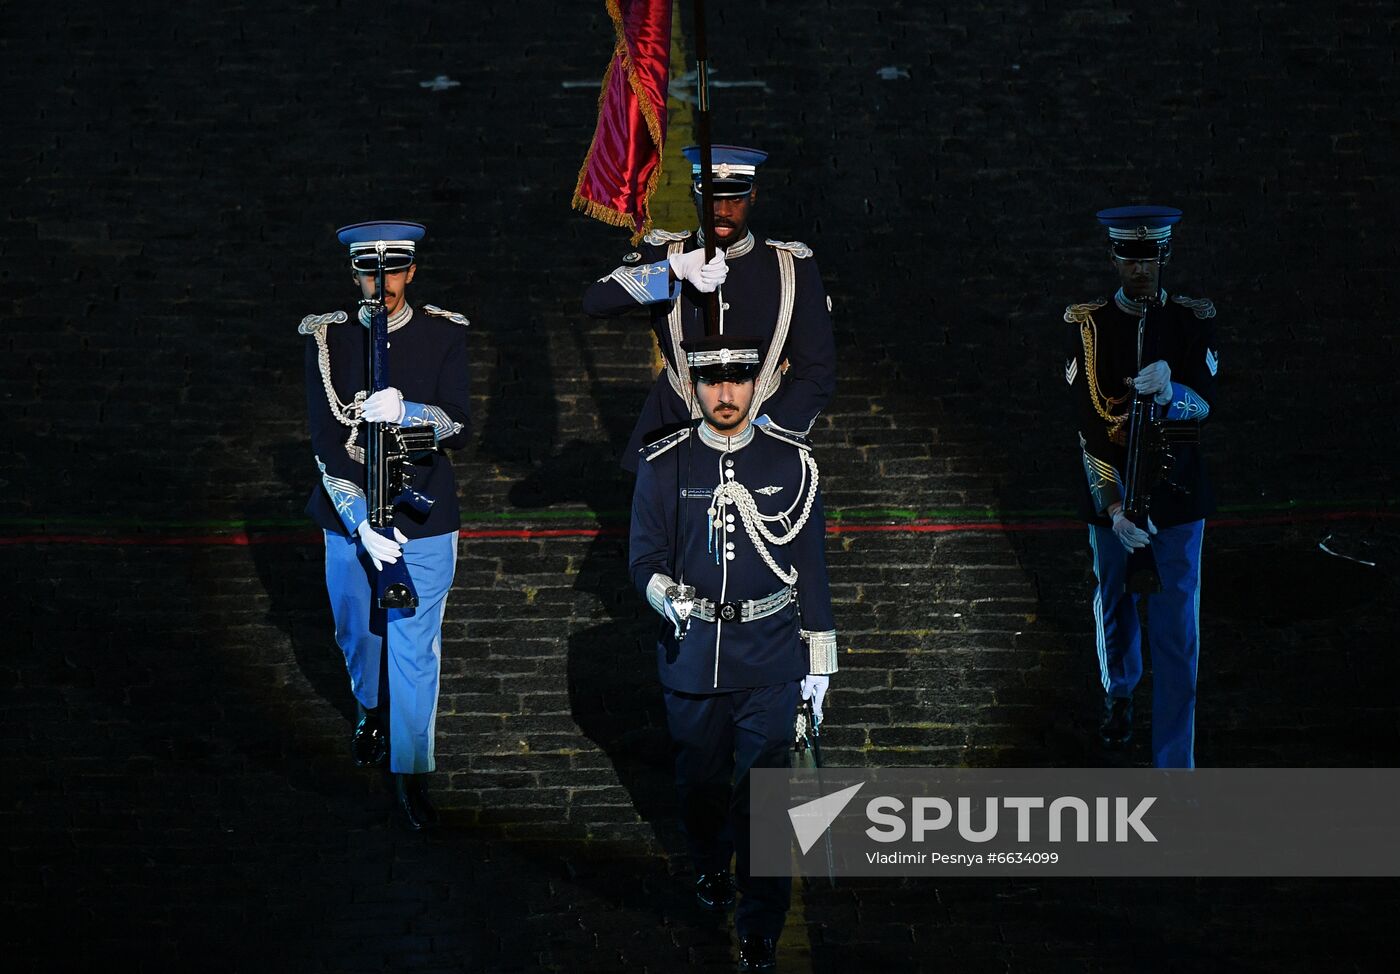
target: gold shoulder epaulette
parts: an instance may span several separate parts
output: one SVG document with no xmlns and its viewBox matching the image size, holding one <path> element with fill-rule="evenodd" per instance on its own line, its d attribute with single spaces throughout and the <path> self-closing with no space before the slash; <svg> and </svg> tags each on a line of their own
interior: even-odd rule
<svg viewBox="0 0 1400 974">
<path fill-rule="evenodd" d="M 1107 299 L 1101 298 L 1083 303 L 1066 305 L 1063 318 L 1066 323 L 1083 324 L 1090 316 L 1092 312 L 1102 307 L 1107 303 Z"/>
<path fill-rule="evenodd" d="M 650 461 L 663 454 L 690 436 L 691 428 L 686 428 L 672 433 L 643 447 L 641 451 L 646 460 Z"/>
<path fill-rule="evenodd" d="M 774 239 L 766 239 L 765 242 L 768 246 L 790 252 L 795 257 L 801 259 L 810 258 L 814 254 L 813 250 L 801 241 L 782 241 Z"/>
<path fill-rule="evenodd" d="M 426 313 L 431 315 L 445 318 L 456 324 L 469 327 L 470 323 L 466 317 L 458 313 L 445 310 L 430 304 L 426 304 L 421 307 Z"/>
<path fill-rule="evenodd" d="M 644 241 L 649 244 L 657 245 L 686 240 L 692 236 L 691 231 L 686 230 L 680 231 L 670 231 L 659 229 L 653 229 L 644 236 Z"/>
<path fill-rule="evenodd" d="M 331 324 L 342 323 L 348 320 L 348 316 L 344 310 L 317 315 L 308 315 L 302 319 L 298 327 L 299 334 L 306 335 L 311 335 L 323 330 L 327 326 Z"/>
<path fill-rule="evenodd" d="M 1197 319 L 1208 319 L 1216 316 L 1216 310 L 1212 301 L 1207 298 L 1194 298 L 1184 295 L 1177 295 L 1172 298 L 1173 302 L 1191 310 Z"/>
</svg>

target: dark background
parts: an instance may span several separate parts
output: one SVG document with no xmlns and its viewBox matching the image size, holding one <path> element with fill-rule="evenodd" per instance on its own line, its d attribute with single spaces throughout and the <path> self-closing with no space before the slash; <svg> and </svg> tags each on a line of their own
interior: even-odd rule
<svg viewBox="0 0 1400 974">
<path fill-rule="evenodd" d="M 677 839 L 650 649 L 653 618 L 626 584 L 623 538 L 464 539 L 445 634 L 436 788 L 450 827 L 429 843 L 392 831 L 382 786 L 344 759 L 352 704 L 330 628 L 315 537 L 293 523 L 316 476 L 305 434 L 300 318 L 353 302 L 336 226 L 384 216 L 423 220 L 430 229 L 411 296 L 470 316 L 478 443 L 457 458 L 463 504 L 483 526 L 617 525 L 631 487 L 614 462 L 650 380 L 644 320 L 586 321 L 577 298 L 628 249 L 622 233 L 569 211 L 569 196 L 595 120 L 596 88 L 613 42 L 603 3 L 31 4 L 3 16 L 4 200 L 0 208 L 0 468 L 4 649 L 0 667 L 0 766 L 7 960 L 25 969 L 656 969 L 729 964 L 728 933 L 694 914 Z M 1393 765 L 1397 754 L 1396 365 L 1396 3 L 756 3 L 711 2 L 711 54 L 720 79 L 767 83 L 715 91 L 715 139 L 767 148 L 755 232 L 813 246 L 834 304 L 842 386 L 816 432 L 827 506 L 879 523 L 881 508 L 1005 512 L 1007 531 L 835 534 L 828 546 L 843 654 L 830 702 L 829 759 L 838 765 L 1090 765 L 1096 678 L 1083 534 L 1017 529 L 1070 508 L 1078 464 L 1062 381 L 1063 304 L 1108 295 L 1115 285 L 1093 211 L 1122 202 L 1165 202 L 1184 208 L 1168 287 L 1218 303 L 1222 376 L 1207 448 L 1223 510 L 1206 539 L 1197 760 L 1215 766 Z M 1393 881 L 989 880 L 960 875 L 929 881 L 824 883 L 796 891 L 784 961 L 818 970 L 1140 970 L 1158 967 L 1367 970 L 1383 966 L 1400 890 Z M 257 544 L 233 545 L 213 521 L 246 524 Z M 441 73 L 461 83 L 442 92 L 419 86 Z"/>
</svg>

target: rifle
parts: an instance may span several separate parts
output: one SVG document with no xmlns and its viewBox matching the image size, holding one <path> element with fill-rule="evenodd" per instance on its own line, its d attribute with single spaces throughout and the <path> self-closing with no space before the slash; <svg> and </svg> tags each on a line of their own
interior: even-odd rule
<svg viewBox="0 0 1400 974">
<path fill-rule="evenodd" d="M 1173 444 L 1194 444 L 1199 442 L 1199 422 L 1195 420 L 1164 420 L 1152 395 L 1135 395 L 1131 403 L 1128 424 L 1123 513 L 1144 532 L 1148 531 L 1149 509 L 1152 491 L 1161 484 L 1176 492 L 1185 492 L 1185 488 L 1167 479 L 1176 458 L 1170 451 Z M 1129 553 L 1126 568 L 1126 588 L 1129 593 L 1156 594 L 1162 587 L 1151 543 Z M 1149 309 L 1158 306 L 1160 291 L 1144 301 L 1144 312 L 1138 323 L 1137 350 L 1137 369 L 1142 370 Z"/>
<path fill-rule="evenodd" d="M 431 510 L 434 500 L 412 488 L 411 462 L 431 452 L 435 445 L 435 432 L 430 426 L 401 428 L 395 424 L 367 422 L 366 472 L 368 521 L 372 529 L 391 540 L 394 509 L 403 504 L 424 516 Z M 379 241 L 376 250 L 375 290 L 373 297 L 361 300 L 360 304 L 370 309 L 369 352 L 371 394 L 390 387 L 388 352 L 388 314 L 383 297 L 385 293 L 385 242 Z M 418 598 L 405 559 L 401 557 L 396 563 L 383 565 L 376 578 L 376 598 L 379 608 L 417 608 Z"/>
</svg>

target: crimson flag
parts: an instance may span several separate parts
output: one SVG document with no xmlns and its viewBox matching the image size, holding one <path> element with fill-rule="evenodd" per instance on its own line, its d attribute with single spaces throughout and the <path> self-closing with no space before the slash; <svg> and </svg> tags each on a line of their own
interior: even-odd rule
<svg viewBox="0 0 1400 974">
<path fill-rule="evenodd" d="M 572 206 L 605 223 L 631 228 L 634 245 L 652 226 L 649 201 L 660 177 L 666 118 L 672 0 L 607 0 L 606 7 L 615 27 L 616 45 L 602 85 L 597 126 L 575 188 Z"/>
</svg>

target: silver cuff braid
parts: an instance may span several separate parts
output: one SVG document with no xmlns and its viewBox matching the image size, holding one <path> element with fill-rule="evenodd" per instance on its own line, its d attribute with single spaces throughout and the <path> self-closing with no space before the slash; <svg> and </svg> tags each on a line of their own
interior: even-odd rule
<svg viewBox="0 0 1400 974">
<path fill-rule="evenodd" d="M 838 672 L 837 646 L 835 630 L 816 632 L 799 630 L 800 638 L 808 644 L 809 658 L 808 673 L 814 675 L 828 675 Z"/>
</svg>

